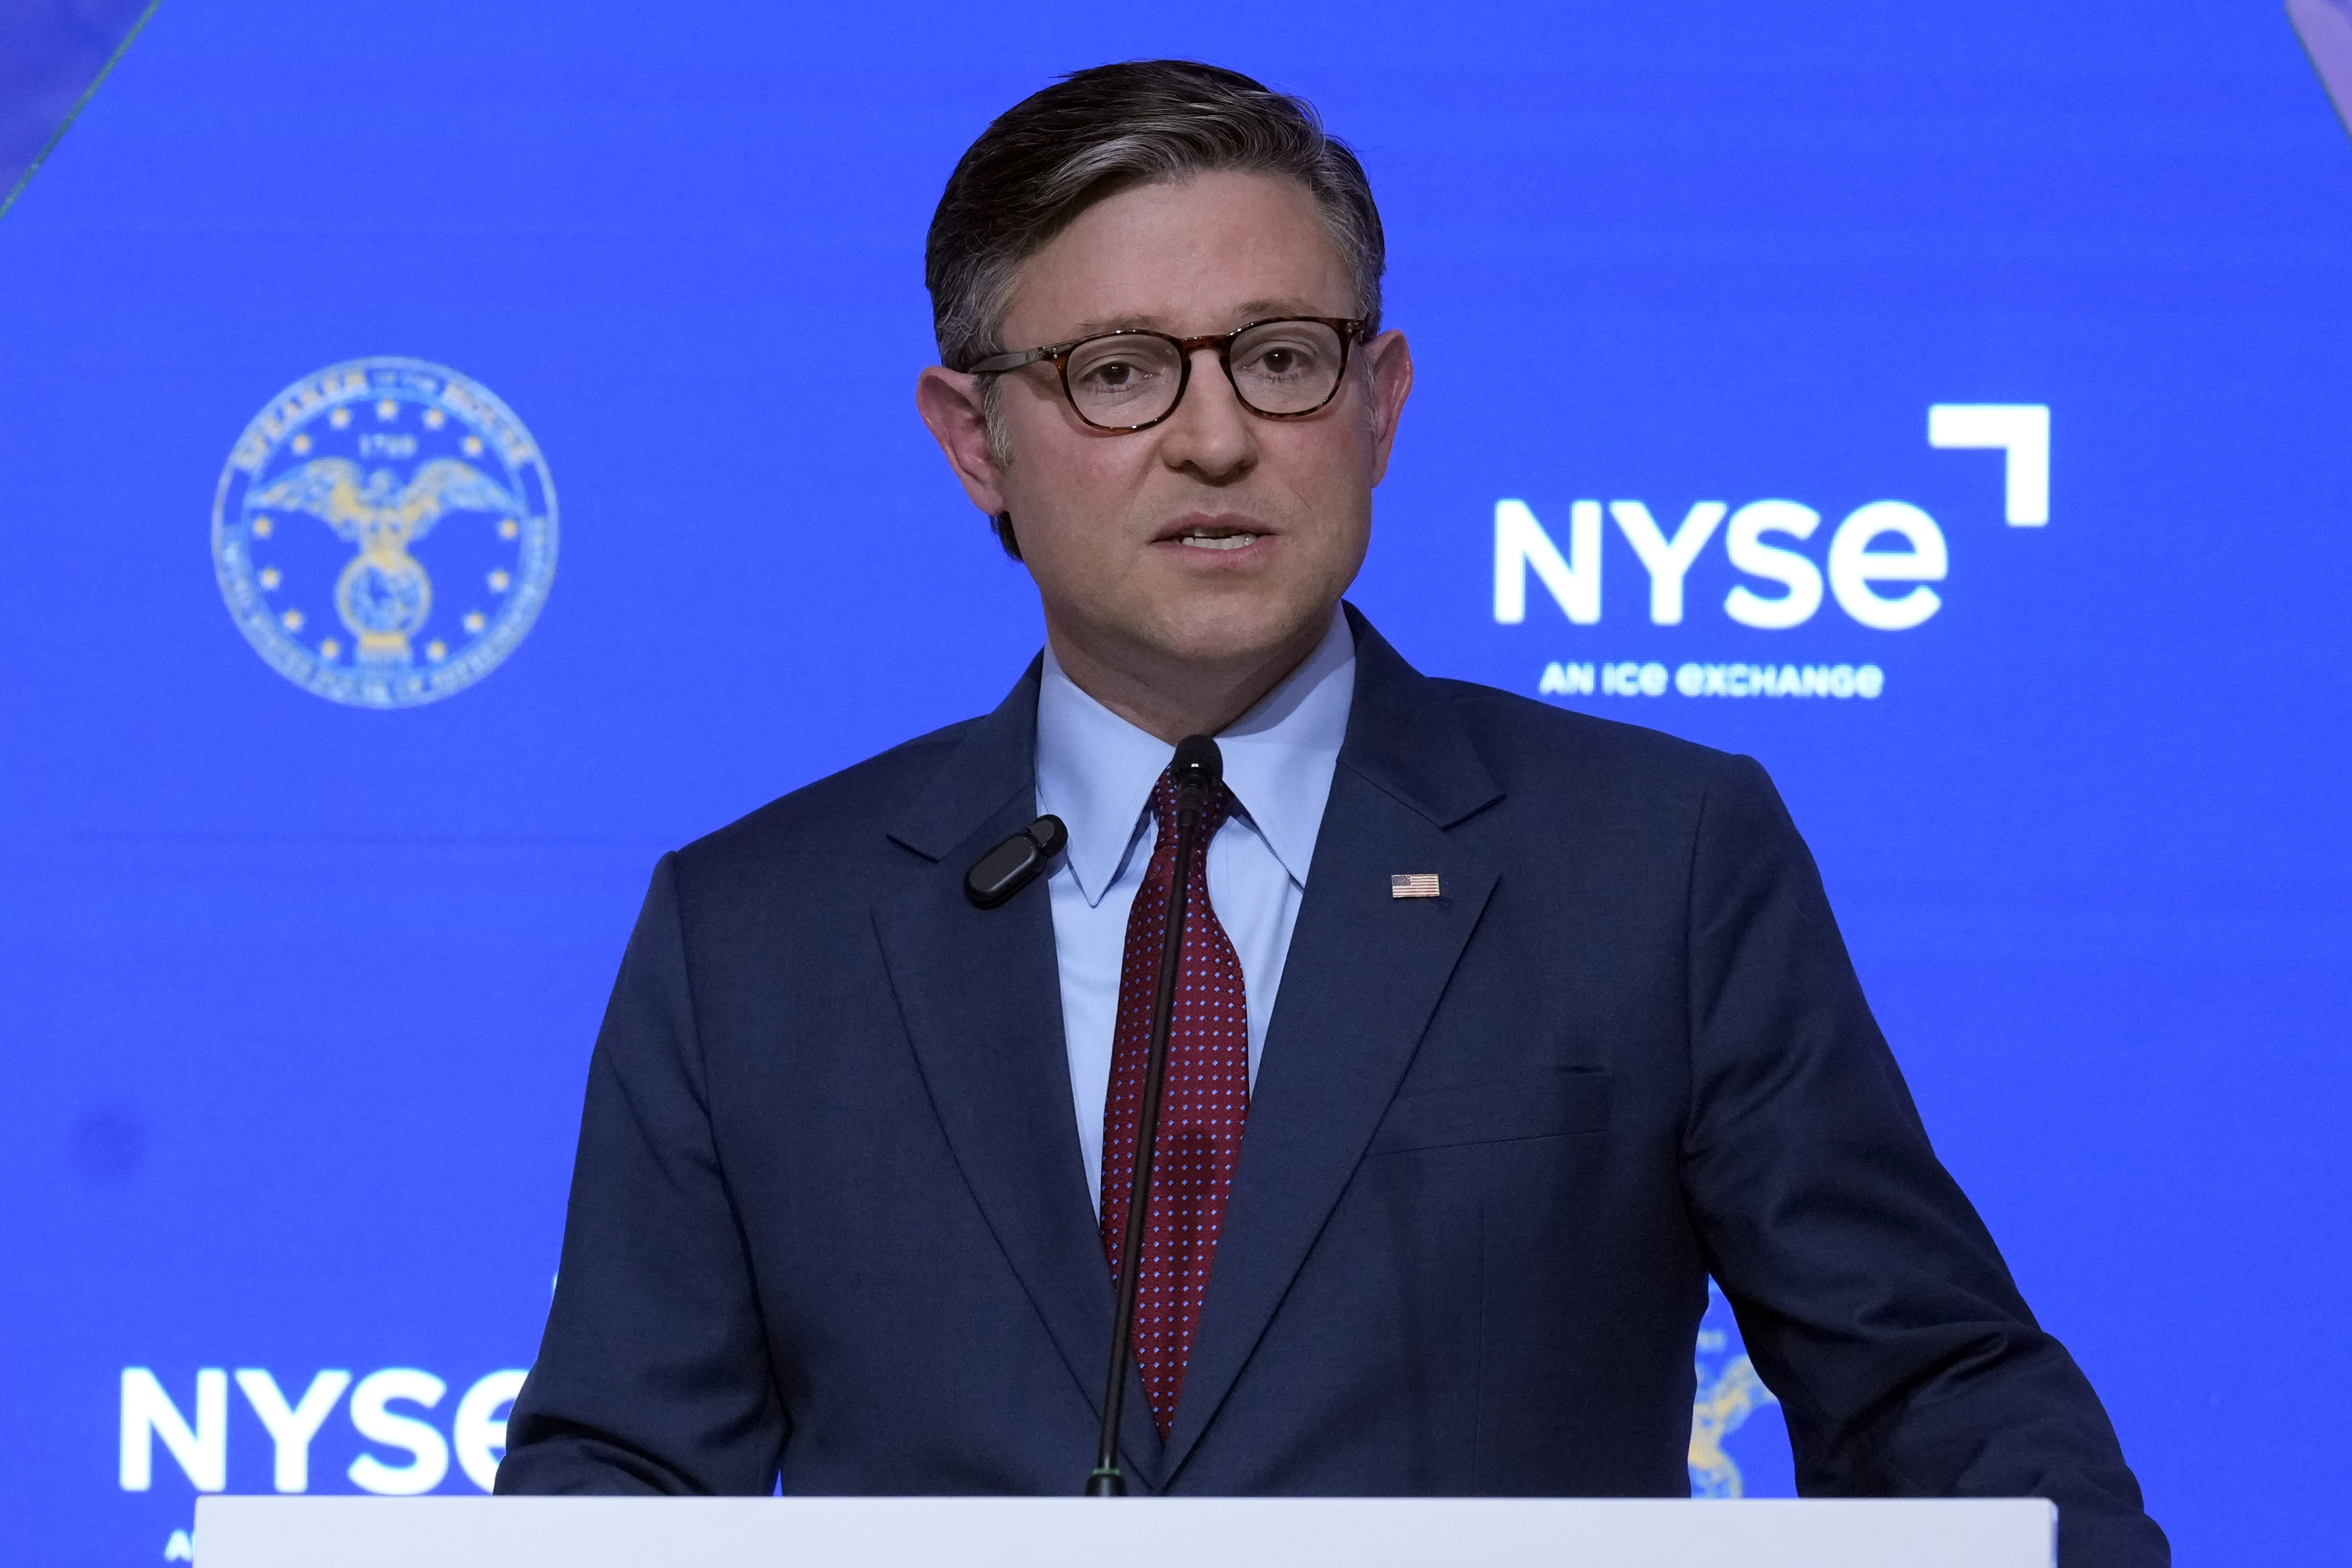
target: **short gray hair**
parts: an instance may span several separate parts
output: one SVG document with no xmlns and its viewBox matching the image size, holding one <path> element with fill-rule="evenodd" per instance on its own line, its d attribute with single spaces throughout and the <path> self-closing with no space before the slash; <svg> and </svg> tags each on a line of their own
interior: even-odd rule
<svg viewBox="0 0 2352 1568">
<path fill-rule="evenodd" d="M 949 181 L 929 230 L 925 267 L 941 363 L 960 371 L 1007 348 L 998 338 L 1016 270 L 1092 205 L 1129 188 L 1214 172 L 1264 173 L 1295 178 L 1307 190 L 1355 282 L 1357 310 L 1370 333 L 1378 331 L 1385 248 L 1381 221 L 1361 163 L 1346 143 L 1326 132 L 1313 106 L 1232 70 L 1192 61 L 1159 60 L 1106 65 L 1073 73 L 1001 114 L 962 155 Z M 1019 557 L 1008 519 L 999 518 L 996 531 L 1008 552 Z M 992 415 L 992 381 L 982 393 Z"/>
</svg>

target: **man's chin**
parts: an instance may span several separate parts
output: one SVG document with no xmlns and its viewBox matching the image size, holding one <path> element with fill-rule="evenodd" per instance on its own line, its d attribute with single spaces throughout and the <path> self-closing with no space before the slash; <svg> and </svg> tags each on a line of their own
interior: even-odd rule
<svg viewBox="0 0 2352 1568">
<path fill-rule="evenodd" d="M 1208 669 L 1253 668 L 1286 657 L 1294 662 L 1311 650 L 1328 625 L 1331 606 L 1327 603 L 1286 599 L 1277 602 L 1225 599 L 1158 620 L 1147 639 L 1160 657 L 1173 664 Z"/>
</svg>

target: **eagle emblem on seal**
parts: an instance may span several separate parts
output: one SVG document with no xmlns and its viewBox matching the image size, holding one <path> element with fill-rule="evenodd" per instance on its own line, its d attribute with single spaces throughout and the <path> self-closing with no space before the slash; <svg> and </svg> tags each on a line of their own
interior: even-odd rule
<svg viewBox="0 0 2352 1568">
<path fill-rule="evenodd" d="M 430 578 L 409 551 L 448 510 L 472 510 L 513 517 L 523 510 L 516 498 L 487 476 L 459 459 L 438 458 L 424 463 L 404 485 L 388 468 L 363 473 L 356 462 L 339 457 L 311 459 L 252 499 L 252 506 L 305 511 L 325 521 L 358 551 L 338 576 L 333 599 L 340 617 L 357 640 L 359 658 L 397 658 L 409 653 L 409 637 L 425 624 L 433 603 Z"/>
</svg>

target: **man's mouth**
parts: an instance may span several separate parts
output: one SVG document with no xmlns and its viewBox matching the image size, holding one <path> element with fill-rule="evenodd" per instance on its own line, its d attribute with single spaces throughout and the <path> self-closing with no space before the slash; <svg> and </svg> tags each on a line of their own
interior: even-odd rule
<svg viewBox="0 0 2352 1568">
<path fill-rule="evenodd" d="M 1159 535 L 1159 542 L 1202 551 L 1231 552 L 1244 550 L 1268 536 L 1271 531 L 1247 514 L 1199 512 L 1171 521 Z"/>
<path fill-rule="evenodd" d="M 1199 528 L 1185 531 L 1176 536 L 1176 542 L 1188 547 L 1211 550 L 1233 550 L 1244 548 L 1256 542 L 1261 536 L 1255 532 L 1237 530 Z"/>
</svg>

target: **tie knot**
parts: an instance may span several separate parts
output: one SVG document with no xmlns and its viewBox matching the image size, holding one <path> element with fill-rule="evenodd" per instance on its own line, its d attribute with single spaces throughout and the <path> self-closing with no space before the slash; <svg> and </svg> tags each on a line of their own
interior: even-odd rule
<svg viewBox="0 0 2352 1568">
<path fill-rule="evenodd" d="M 1155 784 L 1149 805 L 1163 837 L 1171 837 L 1175 830 L 1176 790 L 1171 767 L 1163 772 Z M 1200 826 L 1201 842 L 1204 844 L 1217 832 L 1231 813 L 1235 800 L 1229 790 L 1221 781 L 1208 801 Z"/>
</svg>

